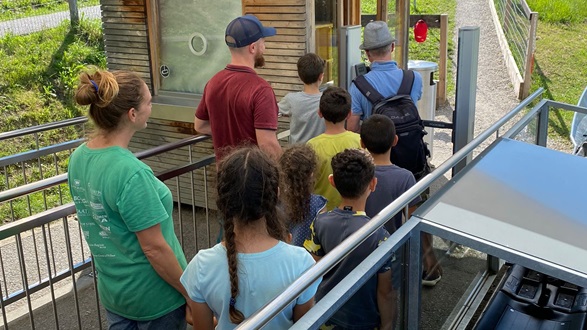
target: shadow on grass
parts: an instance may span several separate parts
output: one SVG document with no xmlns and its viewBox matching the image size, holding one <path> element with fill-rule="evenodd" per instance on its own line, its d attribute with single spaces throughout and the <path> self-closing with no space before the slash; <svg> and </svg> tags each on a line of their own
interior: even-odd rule
<svg viewBox="0 0 587 330">
<path fill-rule="evenodd" d="M 565 119 L 562 114 L 561 110 L 557 109 L 551 109 L 549 117 L 549 125 L 552 130 L 557 134 L 564 137 L 568 137 L 570 133 L 569 128 L 565 121 Z M 537 83 L 538 87 L 543 87 L 545 91 L 544 94 L 546 98 L 556 101 L 549 87 L 551 82 L 549 78 L 545 76 L 538 61 L 535 61 L 534 64 L 535 70 L 535 74 L 534 78 L 538 77 Z"/>
<path fill-rule="evenodd" d="M 73 105 L 71 98 L 67 97 L 65 88 L 59 84 L 60 71 L 65 60 L 64 58 L 65 54 L 68 49 L 76 40 L 76 30 L 70 27 L 62 42 L 60 46 L 53 54 L 51 58 L 51 61 L 48 65 L 43 75 L 47 81 L 51 81 L 54 87 L 59 100 L 65 107 L 69 107 Z"/>
</svg>

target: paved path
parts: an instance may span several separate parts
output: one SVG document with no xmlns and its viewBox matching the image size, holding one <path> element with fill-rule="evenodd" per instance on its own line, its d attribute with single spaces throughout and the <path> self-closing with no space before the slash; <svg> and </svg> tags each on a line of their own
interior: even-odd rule
<svg viewBox="0 0 587 330">
<path fill-rule="evenodd" d="M 31 33 L 58 26 L 62 21 L 70 18 L 69 11 L 55 13 L 44 15 L 23 18 L 4 22 L 0 22 L 0 37 L 10 33 L 17 35 L 22 35 Z M 79 8 L 80 17 L 91 18 L 100 18 L 100 6 L 94 6 L 90 7 Z"/>
<path fill-rule="evenodd" d="M 456 18 L 449 17 L 449 20 L 455 20 L 455 49 L 458 44 L 458 29 L 467 26 L 480 26 L 480 37 L 474 132 L 475 137 L 485 130 L 511 110 L 519 103 L 517 99 L 507 72 L 489 7 L 489 0 L 457 0 Z M 478 272 L 483 270 L 485 266 L 485 255 L 478 252 L 465 249 L 451 255 L 445 254 L 446 246 L 441 239 L 435 238 L 434 246 L 444 271 L 442 280 L 432 289 L 424 289 L 422 295 L 422 308 L 421 329 L 441 329 L 451 312 Z M 450 131 L 437 129 L 434 132 L 434 142 L 432 163 L 437 166 L 441 164 L 452 155 L 452 147 Z M 437 110 L 435 120 L 451 122 L 454 108 L 454 98 L 448 105 Z M 450 172 L 433 185 L 433 192 L 450 179 Z M 495 138 L 491 138 L 486 142 L 482 144 L 483 148 L 489 145 Z M 456 67 L 457 53 L 452 64 Z"/>
</svg>

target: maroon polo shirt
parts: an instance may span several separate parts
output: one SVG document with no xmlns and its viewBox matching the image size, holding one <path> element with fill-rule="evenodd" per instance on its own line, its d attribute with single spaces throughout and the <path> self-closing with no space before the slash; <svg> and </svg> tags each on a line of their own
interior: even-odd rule
<svg viewBox="0 0 587 330">
<path fill-rule="evenodd" d="M 221 159 L 227 147 L 232 147 L 250 143 L 257 144 L 255 129 L 266 129 L 273 130 L 277 129 L 278 108 L 274 92 L 269 83 L 262 78 L 251 68 L 243 66 L 229 65 L 225 69 L 217 73 L 206 85 L 202 97 L 195 114 L 198 119 L 210 122 L 212 139 L 217 161 Z"/>
</svg>

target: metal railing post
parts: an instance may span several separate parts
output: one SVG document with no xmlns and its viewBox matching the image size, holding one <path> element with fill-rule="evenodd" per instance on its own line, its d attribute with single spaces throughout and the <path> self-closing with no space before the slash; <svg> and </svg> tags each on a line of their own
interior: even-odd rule
<svg viewBox="0 0 587 330">
<path fill-rule="evenodd" d="M 422 232 L 420 230 L 418 225 L 413 231 L 409 241 L 409 255 L 407 291 L 404 295 L 407 295 L 407 306 L 404 306 L 404 312 L 407 316 L 405 319 L 407 323 L 402 326 L 405 329 L 419 328 L 419 323 L 421 303 L 420 291 L 422 283 L 422 262 L 421 239 Z"/>
<path fill-rule="evenodd" d="M 549 106 L 548 104 L 544 104 L 541 108 L 537 118 L 537 127 L 536 144 L 541 146 L 546 147 L 548 134 L 548 132 Z"/>
<path fill-rule="evenodd" d="M 453 121 L 454 125 L 453 136 L 453 154 L 460 150 L 466 145 L 473 140 L 477 79 L 480 28 L 475 26 L 460 28 L 458 32 L 458 52 L 457 69 L 456 92 L 455 109 L 453 113 Z M 465 159 L 461 161 L 453 168 L 452 175 L 453 177 L 472 160 L 472 154 L 468 154 Z"/>
</svg>

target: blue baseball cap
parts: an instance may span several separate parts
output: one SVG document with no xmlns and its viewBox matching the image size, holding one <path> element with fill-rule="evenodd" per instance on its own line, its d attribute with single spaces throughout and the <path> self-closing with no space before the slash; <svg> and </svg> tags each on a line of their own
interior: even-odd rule
<svg viewBox="0 0 587 330">
<path fill-rule="evenodd" d="M 251 44 L 262 38 L 268 37 L 276 35 L 276 29 L 272 27 L 264 27 L 256 16 L 248 14 L 237 18 L 230 22 L 226 30 L 225 37 L 225 41 L 228 46 L 232 48 L 240 48 Z"/>
</svg>

